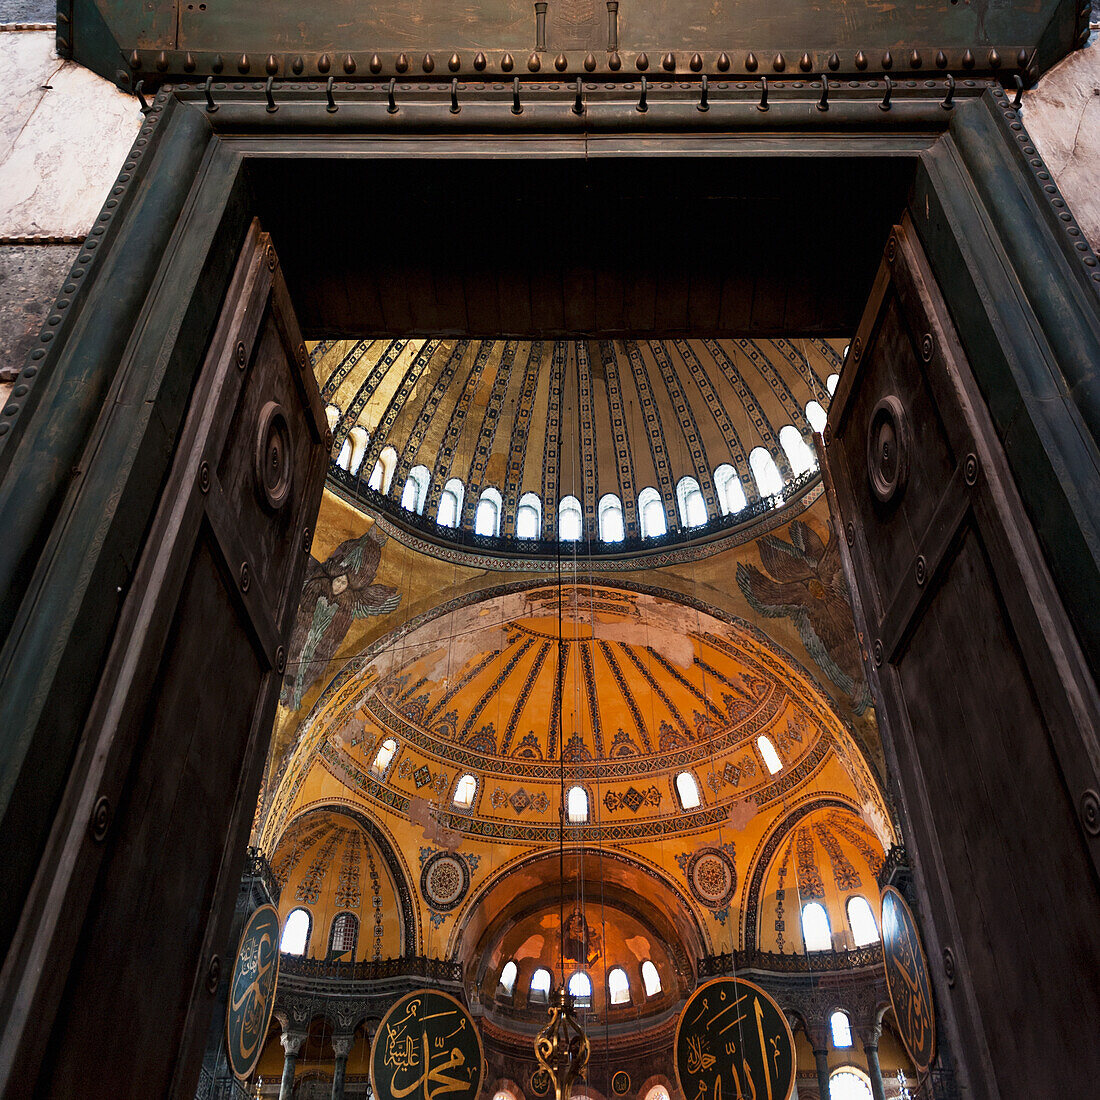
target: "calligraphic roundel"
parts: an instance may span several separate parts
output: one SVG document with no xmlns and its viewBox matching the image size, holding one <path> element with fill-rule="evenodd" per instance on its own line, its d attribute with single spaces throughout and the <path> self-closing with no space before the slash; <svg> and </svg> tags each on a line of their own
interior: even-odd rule
<svg viewBox="0 0 1100 1100">
<path fill-rule="evenodd" d="M 935 1024 L 929 972 L 913 915 L 901 894 L 893 886 L 885 886 L 881 899 L 881 926 L 885 976 L 900 1036 L 914 1065 L 922 1075 L 928 1071 L 935 1057 Z"/>
<path fill-rule="evenodd" d="M 793 1036 L 783 1011 L 765 991 L 753 983 L 733 976 L 714 979 L 698 988 L 686 1003 L 678 1021 L 675 1043 L 676 1075 L 684 1100 L 736 1100 L 752 1097 L 756 1100 L 788 1100 L 795 1088 L 796 1063 Z"/>
<path fill-rule="evenodd" d="M 375 1100 L 476 1100 L 482 1083 L 484 1058 L 481 1038 L 473 1020 L 459 1001 L 445 993 L 426 989 L 409 993 L 397 1001 L 386 1014 L 377 1032 L 370 1063 L 371 1086 Z"/>
<path fill-rule="evenodd" d="M 253 1072 L 261 1054 L 273 1011 L 279 964 L 279 914 L 273 905 L 262 905 L 251 915 L 243 930 L 231 978 L 226 1017 L 226 1038 L 229 1063 L 235 1075 L 243 1080 Z"/>
</svg>

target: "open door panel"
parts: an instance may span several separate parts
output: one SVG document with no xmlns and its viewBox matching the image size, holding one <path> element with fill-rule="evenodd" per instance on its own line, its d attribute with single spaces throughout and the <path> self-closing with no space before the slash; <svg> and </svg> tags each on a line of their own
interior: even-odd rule
<svg viewBox="0 0 1100 1100">
<path fill-rule="evenodd" d="M 958 1071 L 973 1097 L 1072 1095 L 1089 1090 L 1100 1072 L 1100 1044 L 1078 1044 L 1081 1020 L 1100 1018 L 1100 928 L 1097 694 L 989 416 L 915 232 L 909 222 L 895 228 L 839 383 L 826 426 L 823 465 L 891 774 L 914 867 L 938 1009 Z"/>
</svg>

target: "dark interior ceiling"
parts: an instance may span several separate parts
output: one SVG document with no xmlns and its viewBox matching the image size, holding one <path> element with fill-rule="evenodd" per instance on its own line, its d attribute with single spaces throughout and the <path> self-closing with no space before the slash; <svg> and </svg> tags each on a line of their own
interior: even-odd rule
<svg viewBox="0 0 1100 1100">
<path fill-rule="evenodd" d="M 735 158 L 469 159 L 442 155 L 431 159 L 266 160 L 253 182 L 263 223 L 276 242 L 303 331 L 310 338 L 424 335 L 544 337 L 590 335 L 635 337 L 832 335 L 855 330 L 891 226 L 900 218 L 916 166 L 913 158 Z"/>
</svg>

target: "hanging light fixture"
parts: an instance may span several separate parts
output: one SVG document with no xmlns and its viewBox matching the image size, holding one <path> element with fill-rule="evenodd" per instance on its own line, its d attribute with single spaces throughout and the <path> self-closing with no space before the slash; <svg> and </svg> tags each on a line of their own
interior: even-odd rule
<svg viewBox="0 0 1100 1100">
<path fill-rule="evenodd" d="M 589 1060 L 591 1050 L 590 1041 L 575 1016 L 573 997 L 566 984 L 564 969 L 564 940 L 565 934 L 564 911 L 564 832 L 566 816 L 563 723 L 564 699 L 560 699 L 558 708 L 559 794 L 559 922 L 561 973 L 560 987 L 551 993 L 547 1024 L 538 1032 L 534 1042 L 534 1052 L 539 1065 L 549 1075 L 553 1088 L 554 1100 L 570 1100 L 573 1084 L 582 1074 Z M 559 532 L 556 548 L 558 603 L 558 624 L 557 675 L 559 684 L 564 682 L 562 612 L 561 541 Z"/>
</svg>

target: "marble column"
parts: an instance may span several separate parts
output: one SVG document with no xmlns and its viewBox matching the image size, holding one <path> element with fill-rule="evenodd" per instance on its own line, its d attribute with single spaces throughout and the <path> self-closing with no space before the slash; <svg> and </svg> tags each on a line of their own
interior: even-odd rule
<svg viewBox="0 0 1100 1100">
<path fill-rule="evenodd" d="M 827 1050 L 815 1046 L 813 1051 L 815 1059 L 819 1088 L 820 1100 L 831 1100 L 831 1093 Z"/>
<path fill-rule="evenodd" d="M 862 1043 L 866 1058 L 872 1093 L 874 1100 L 885 1100 L 885 1091 L 878 1054 L 878 1044 L 881 1033 L 881 1026 L 877 1026 L 865 1030 L 861 1037 Z"/>
<path fill-rule="evenodd" d="M 332 1044 L 335 1054 L 335 1064 L 331 1096 L 331 1100 L 343 1100 L 347 1062 L 354 1040 L 354 1036 L 333 1037 Z"/>
<path fill-rule="evenodd" d="M 280 1087 L 279 1100 L 291 1100 L 294 1084 L 296 1061 L 302 1045 L 306 1037 L 304 1033 L 284 1032 L 281 1036 L 280 1041 L 285 1051 L 284 1064 Z"/>
</svg>

